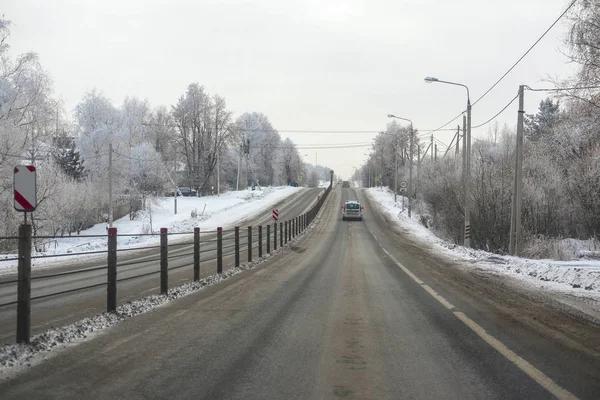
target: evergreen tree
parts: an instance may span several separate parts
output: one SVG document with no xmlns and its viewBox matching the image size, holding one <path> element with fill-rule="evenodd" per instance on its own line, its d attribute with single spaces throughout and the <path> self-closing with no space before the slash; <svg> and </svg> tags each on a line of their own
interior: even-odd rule
<svg viewBox="0 0 600 400">
<path fill-rule="evenodd" d="M 546 133 L 548 133 L 559 119 L 560 115 L 559 101 L 555 103 L 551 98 L 547 98 L 541 101 L 539 107 L 537 114 L 529 114 L 525 116 L 525 135 L 529 137 L 532 140 L 537 140 Z"/>
<path fill-rule="evenodd" d="M 67 175 L 77 181 L 79 181 L 85 177 L 85 168 L 83 165 L 84 160 L 79 153 L 75 148 L 75 143 L 73 142 L 70 147 L 66 148 L 60 148 L 54 155 L 54 159 L 55 161 Z"/>
</svg>

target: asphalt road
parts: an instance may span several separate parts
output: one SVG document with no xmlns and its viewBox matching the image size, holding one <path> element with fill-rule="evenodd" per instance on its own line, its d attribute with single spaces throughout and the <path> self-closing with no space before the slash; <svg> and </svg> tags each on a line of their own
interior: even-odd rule
<svg viewBox="0 0 600 400">
<path fill-rule="evenodd" d="M 97 338 L 68 349 L 11 380 L 0 383 L 1 399 L 75 398 L 98 399 L 190 399 L 413 399 L 498 399 L 597 398 L 600 391 L 600 329 L 556 309 L 532 295 L 510 290 L 505 282 L 461 271 L 414 244 L 404 233 L 394 231 L 363 196 L 352 189 L 334 189 L 316 225 L 287 252 L 270 261 L 213 286 L 115 326 Z M 359 197 L 366 206 L 364 222 L 342 222 L 340 207 L 344 199 Z"/>
<path fill-rule="evenodd" d="M 106 310 L 106 286 L 107 274 L 106 265 L 106 254 L 89 259 L 85 258 L 67 262 L 60 266 L 62 259 L 57 259 L 58 267 L 33 272 L 32 289 L 32 297 L 49 295 L 54 293 L 96 285 L 102 285 L 95 288 L 82 290 L 32 301 L 32 334 L 40 333 L 54 326 L 60 326 Z M 118 265 L 118 279 L 136 278 L 118 283 L 118 304 L 160 292 L 159 258 L 160 250 L 155 248 L 142 251 L 118 253 L 119 263 L 137 262 L 131 265 Z M 173 245 L 169 252 L 169 267 L 174 269 L 169 272 L 169 287 L 193 280 L 193 244 Z M 295 217 L 307 211 L 316 200 L 316 196 L 324 190 L 311 188 L 289 197 L 276 205 L 280 213 L 280 221 Z M 201 257 L 200 276 L 204 277 L 216 273 L 216 233 L 201 233 Z M 16 335 L 16 305 L 0 307 L 0 344 L 14 343 Z M 240 230 L 240 258 L 242 262 L 247 261 L 247 226 L 267 225 L 273 222 L 270 208 L 256 217 L 251 217 L 239 222 Z M 5 275 L 0 278 L 0 304 L 15 301 L 17 296 L 17 283 L 1 283 L 17 279 L 15 275 Z M 224 231 L 223 236 L 223 255 L 233 253 L 233 231 Z M 174 235 L 170 240 L 188 243 L 194 239 L 192 235 Z M 253 257 L 257 256 L 258 233 L 254 228 L 253 235 Z M 83 269 L 91 271 L 44 278 L 49 275 Z M 234 259 L 231 255 L 224 258 L 224 270 L 233 266 Z M 263 233 L 263 251 L 266 252 L 266 227 Z M 144 274 L 151 274 L 138 278 L 134 277 Z M 232 226 L 223 228 L 231 230 Z"/>
</svg>

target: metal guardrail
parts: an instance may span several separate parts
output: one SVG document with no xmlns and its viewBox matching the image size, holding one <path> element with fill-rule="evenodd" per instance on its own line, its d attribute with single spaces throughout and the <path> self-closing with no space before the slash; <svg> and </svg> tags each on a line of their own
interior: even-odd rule
<svg viewBox="0 0 600 400">
<path fill-rule="evenodd" d="M 217 273 L 223 273 L 223 259 L 234 255 L 233 267 L 240 266 L 240 253 L 247 252 L 247 262 L 252 262 L 255 248 L 260 259 L 263 255 L 263 246 L 268 254 L 282 247 L 309 227 L 314 220 L 331 190 L 331 186 L 319 195 L 314 205 L 304 214 L 285 221 L 278 221 L 264 226 L 259 225 L 255 232 L 252 226 L 247 226 L 242 246 L 240 246 L 240 227 L 224 231 L 220 226 L 216 231 L 202 231 L 216 237 L 202 240 L 200 228 L 195 228 L 193 232 L 168 233 L 167 228 L 161 228 L 160 233 L 142 234 L 118 234 L 116 228 L 109 228 L 107 235 L 47 236 L 32 236 L 30 225 L 21 225 L 18 237 L 0 237 L 0 240 L 10 239 L 19 241 L 19 256 L 2 259 L 0 261 L 11 261 L 18 260 L 18 279 L 0 281 L 0 285 L 13 284 L 17 283 L 17 300 L 0 304 L 0 308 L 17 304 L 17 343 L 30 343 L 30 314 L 32 301 L 105 286 L 107 290 L 107 312 L 115 312 L 117 305 L 117 283 L 160 274 L 160 294 L 167 295 L 169 271 L 192 267 L 194 281 L 200 280 L 200 267 L 202 262 L 217 261 Z M 31 256 L 32 239 L 83 238 L 106 238 L 108 246 L 106 250 Z M 68 271 L 49 273 L 40 272 L 39 275 L 31 276 L 31 260 L 36 259 L 87 255 L 107 254 L 107 261 L 105 265 Z M 31 296 L 31 282 L 34 281 L 93 272 L 106 270 L 106 281 L 99 283 L 67 289 L 35 296 Z M 117 237 L 160 236 L 160 245 L 154 245 L 119 249 L 117 245 Z M 160 249 L 160 256 L 142 256 L 138 259 L 118 262 L 118 254 L 145 250 Z M 161 267 L 154 271 L 118 278 L 119 268 L 135 266 L 127 269 L 127 273 L 143 268 L 143 264 L 156 263 Z M 169 236 L 190 234 L 194 237 L 193 241 L 173 243 L 169 245 Z M 169 255 L 169 248 L 192 246 L 194 251 Z M 169 268 L 169 260 L 183 259 L 187 257 L 193 258 L 192 262 Z M 216 243 L 216 248 L 203 249 L 202 244 Z M 204 259 L 201 255 L 210 252 L 216 252 L 214 256 Z M 223 232 L 234 233 L 228 237 L 223 239 Z M 234 250 L 224 254 L 224 250 Z"/>
</svg>

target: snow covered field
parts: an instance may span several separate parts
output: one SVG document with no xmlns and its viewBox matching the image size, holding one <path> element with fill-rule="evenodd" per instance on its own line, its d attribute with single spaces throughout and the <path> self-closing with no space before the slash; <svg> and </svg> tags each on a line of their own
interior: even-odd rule
<svg viewBox="0 0 600 400">
<path fill-rule="evenodd" d="M 259 213 L 302 189 L 301 187 L 269 187 L 253 191 L 233 191 L 216 196 L 194 197 L 178 197 L 177 202 L 178 214 L 174 215 L 174 199 L 165 197 L 154 199 L 147 210 L 138 212 L 138 217 L 131 221 L 128 215 L 115 221 L 113 226 L 117 228 L 118 234 L 129 234 L 133 236 L 118 237 L 118 248 L 130 248 L 158 244 L 160 236 L 135 236 L 144 233 L 159 232 L 162 227 L 173 233 L 193 232 L 194 227 L 200 227 L 201 231 L 214 231 L 218 227 L 229 227 L 242 219 Z M 46 251 L 37 254 L 59 254 L 103 250 L 108 246 L 106 237 L 91 238 L 74 236 L 54 239 L 47 246 Z M 48 268 L 82 256 L 69 256 L 60 258 L 34 259 L 31 268 Z M 17 254 L 5 254 L 0 256 L 0 274 L 16 273 L 17 261 L 1 261 L 7 258 L 15 257 Z M 82 235 L 106 235 L 106 224 L 102 223 L 81 232 Z M 176 240 L 181 238 L 173 238 L 169 240 Z"/>
<path fill-rule="evenodd" d="M 379 204 L 390 219 L 395 220 L 401 228 L 408 230 L 414 236 L 425 243 L 433 250 L 455 261 L 465 261 L 463 265 L 469 268 L 476 268 L 493 273 L 499 273 L 509 275 L 539 287 L 569 292 L 571 294 L 575 294 L 600 296 L 600 261 L 596 260 L 577 259 L 569 261 L 539 260 L 508 256 L 503 256 L 480 250 L 471 249 L 444 241 L 438 237 L 431 231 L 419 223 L 419 215 L 413 211 L 412 219 L 408 218 L 406 209 L 402 214 L 402 197 L 398 196 L 398 204 L 394 203 L 394 194 L 387 188 L 371 188 L 366 190 L 369 196 Z"/>
</svg>

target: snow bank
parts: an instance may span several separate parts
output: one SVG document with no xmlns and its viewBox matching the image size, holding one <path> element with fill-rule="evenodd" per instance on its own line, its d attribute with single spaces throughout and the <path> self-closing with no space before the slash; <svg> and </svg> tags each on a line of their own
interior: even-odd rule
<svg viewBox="0 0 600 400">
<path fill-rule="evenodd" d="M 220 226 L 226 228 L 249 216 L 257 214 L 284 199 L 298 192 L 301 188 L 285 186 L 287 187 L 269 187 L 253 191 L 233 191 L 216 196 L 194 197 L 177 197 L 177 215 L 174 214 L 174 199 L 169 197 L 152 198 L 146 210 L 138 212 L 137 218 L 131 221 L 129 215 L 115 221 L 113 226 L 117 228 L 118 234 L 129 234 L 133 236 L 118 236 L 118 249 L 159 244 L 159 236 L 135 236 L 144 233 L 158 233 L 163 226 L 171 233 L 193 232 L 194 227 L 200 227 L 201 231 L 213 231 Z M 90 238 L 82 237 L 74 236 L 54 239 L 45 250 L 34 254 L 45 255 L 105 250 L 107 245 L 107 237 Z M 72 261 L 78 257 L 87 256 L 66 256 L 58 260 L 54 258 L 32 260 L 32 269 L 48 268 L 53 267 L 59 262 L 63 266 L 65 261 Z M 5 259 L 15 257 L 17 254 L 3 254 L 0 259 L 0 274 L 16 273 L 17 261 L 1 261 Z M 102 223 L 81 232 L 82 235 L 106 235 L 106 224 Z M 171 241 L 183 239 L 180 237 L 173 237 Z"/>
<path fill-rule="evenodd" d="M 456 261 L 469 261 L 463 266 L 471 268 L 476 268 L 493 273 L 502 273 L 522 280 L 539 287 L 567 291 L 571 294 L 584 295 L 600 295 L 600 260 L 583 260 L 561 261 L 544 259 L 537 260 L 508 256 L 503 256 L 484 251 L 467 248 L 446 242 L 438 237 L 431 231 L 419 223 L 420 217 L 413 209 L 412 218 L 408 219 L 407 210 L 402 212 L 402 197 L 398 195 L 398 203 L 394 202 L 394 193 L 387 188 L 371 188 L 366 190 L 367 194 L 380 205 L 383 212 L 392 220 L 396 221 L 401 228 L 409 231 L 411 235 L 426 243 L 429 248 Z"/>
</svg>

